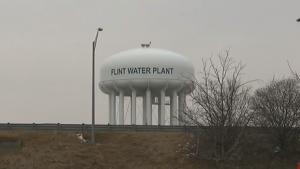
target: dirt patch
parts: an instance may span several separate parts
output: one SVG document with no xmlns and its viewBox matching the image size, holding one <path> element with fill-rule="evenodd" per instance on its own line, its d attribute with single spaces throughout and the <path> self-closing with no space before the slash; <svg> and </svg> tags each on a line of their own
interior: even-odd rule
<svg viewBox="0 0 300 169">
<path fill-rule="evenodd" d="M 21 147 L 21 143 L 22 143 L 20 139 L 16 138 L 6 137 L 0 137 L 0 158 L 2 154 L 3 155 L 6 154 L 19 150 Z"/>
<path fill-rule="evenodd" d="M 153 133 L 129 132 L 104 132 L 96 133 L 96 145 L 94 146 L 84 143 L 75 136 L 76 132 L 40 131 L 0 131 L 0 137 L 18 138 L 22 139 L 22 146 L 19 151 L 0 156 L 0 168 L 11 169 L 25 168 L 28 169 L 34 168 L 57 169 L 110 169 L 133 169 L 137 168 L 150 169 L 166 169 L 170 166 L 171 169 L 180 169 L 178 168 L 191 169 L 199 165 L 190 159 L 184 158 L 184 155 L 179 152 L 178 144 L 185 144 L 189 139 L 188 134 L 180 133 L 161 133 L 157 132 Z M 83 134 L 85 139 L 89 139 L 90 133 Z"/>
</svg>

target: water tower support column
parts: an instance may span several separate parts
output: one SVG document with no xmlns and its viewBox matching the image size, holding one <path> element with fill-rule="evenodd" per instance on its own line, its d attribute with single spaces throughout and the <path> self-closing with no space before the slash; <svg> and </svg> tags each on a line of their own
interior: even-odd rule
<svg viewBox="0 0 300 169">
<path fill-rule="evenodd" d="M 179 95 L 179 99 L 178 97 L 179 103 L 179 113 L 178 115 L 179 125 L 183 125 L 185 124 L 184 119 L 185 102 L 186 97 L 184 93 L 182 91 Z"/>
<path fill-rule="evenodd" d="M 147 102 L 146 97 L 146 92 L 143 96 L 143 125 L 146 125 L 147 123 L 147 112 L 146 109 L 147 111 L 146 106 Z"/>
<path fill-rule="evenodd" d="M 179 111 L 180 113 L 178 106 L 178 102 L 179 96 L 178 98 L 179 91 L 183 88 L 184 82 L 182 82 L 180 87 L 176 90 L 173 91 L 171 96 L 170 97 L 170 103 L 171 101 L 170 110 L 170 125 L 179 125 L 179 120 L 180 122 L 179 117 L 180 119 Z"/>
<path fill-rule="evenodd" d="M 120 91 L 119 96 L 119 125 L 124 125 L 124 92 L 122 91 Z"/>
<path fill-rule="evenodd" d="M 168 80 L 166 84 L 166 85 L 163 89 L 162 91 L 161 89 L 160 96 L 160 101 L 159 103 L 161 107 L 160 108 L 160 123 L 161 125 L 165 125 L 165 91 L 168 87 Z"/>
<path fill-rule="evenodd" d="M 109 103 L 108 107 L 109 107 L 108 115 L 109 119 L 108 123 L 111 124 L 112 124 L 112 116 L 111 111 L 112 113 L 111 106 L 111 102 L 112 98 L 111 100 L 112 95 L 110 94 L 108 95 L 109 99 L 108 98 Z"/>
<path fill-rule="evenodd" d="M 147 121 L 147 125 L 152 125 L 152 107 L 151 96 L 151 92 L 149 88 L 148 88 L 146 92 L 146 109 Z"/>
<path fill-rule="evenodd" d="M 183 111 L 182 115 L 183 123 L 182 125 L 185 125 L 186 123 L 187 118 L 185 117 L 187 117 L 185 113 L 186 113 L 186 94 L 183 94 L 183 107 L 182 105 L 183 109 L 182 113 Z"/>
<path fill-rule="evenodd" d="M 115 125 L 116 123 L 116 96 L 115 92 L 111 92 L 110 96 L 111 94 L 110 100 L 111 98 L 110 103 L 110 105 L 111 109 L 110 107 L 111 112 L 110 113 L 111 117 L 111 121 L 110 123 L 111 125 Z"/>
<path fill-rule="evenodd" d="M 170 125 L 177 125 L 177 117 L 176 113 L 178 112 L 177 109 L 178 104 L 177 103 L 177 91 L 173 91 L 172 94 L 172 96 L 170 98 Z"/>
<path fill-rule="evenodd" d="M 131 124 L 134 124 L 135 126 L 136 122 L 136 91 L 132 91 L 131 102 Z"/>
<path fill-rule="evenodd" d="M 186 109 L 186 94 L 183 94 L 183 116 L 182 114 L 183 121 L 183 125 L 187 124 L 186 123 L 187 117 L 186 112 L 187 114 Z"/>
<path fill-rule="evenodd" d="M 173 109 L 173 91 L 172 93 L 169 98 L 170 98 L 170 126 L 174 125 L 173 124 L 173 120 L 174 122 L 173 117 L 172 115 L 174 110 Z"/>
<path fill-rule="evenodd" d="M 160 104 L 159 102 L 160 106 L 160 125 L 165 125 L 165 91 L 161 91 L 160 96 Z"/>
<path fill-rule="evenodd" d="M 161 122 L 161 105 L 162 107 L 161 102 L 161 96 L 157 97 L 157 105 L 158 109 L 157 120 L 158 125 L 162 125 Z M 155 96 L 153 100 L 156 102 L 156 99 Z"/>
</svg>

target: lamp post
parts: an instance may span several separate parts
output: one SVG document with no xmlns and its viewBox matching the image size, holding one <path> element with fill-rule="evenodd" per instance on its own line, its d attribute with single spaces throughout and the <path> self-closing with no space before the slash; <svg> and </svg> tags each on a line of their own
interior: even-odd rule
<svg viewBox="0 0 300 169">
<path fill-rule="evenodd" d="M 94 124 L 95 126 L 95 51 L 97 42 L 98 34 L 100 31 L 104 31 L 103 30 L 102 28 L 98 28 L 97 31 L 96 35 L 95 40 L 94 39 L 92 46 L 93 44 L 92 60 L 92 133 L 91 131 L 92 135 L 92 145 L 96 144 L 95 143 Z"/>
</svg>

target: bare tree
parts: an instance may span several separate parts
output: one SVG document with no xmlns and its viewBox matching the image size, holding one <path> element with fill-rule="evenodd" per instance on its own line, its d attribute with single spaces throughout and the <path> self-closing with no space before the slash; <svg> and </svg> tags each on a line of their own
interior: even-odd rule
<svg viewBox="0 0 300 169">
<path fill-rule="evenodd" d="M 256 90 L 252 99 L 252 108 L 255 113 L 256 121 L 257 126 L 265 127 L 269 131 L 267 132 L 275 145 L 281 150 L 285 150 L 291 146 L 297 141 L 298 137 L 298 133 L 293 129 L 300 127 L 300 92 L 299 81 L 293 78 L 286 78 L 288 79 L 277 80 L 273 79 L 268 85 L 262 88 Z"/>
<path fill-rule="evenodd" d="M 248 123 L 251 117 L 251 113 L 249 108 L 250 94 L 251 87 L 247 85 L 250 82 L 242 82 L 241 75 L 242 77 L 242 71 L 245 66 L 240 62 L 236 64 L 233 59 L 229 57 L 229 51 L 225 51 L 225 53 L 220 53 L 218 59 L 219 59 L 220 67 L 215 64 L 211 58 L 207 60 L 203 60 L 203 70 L 199 73 L 203 76 L 199 81 L 195 79 L 190 79 L 193 83 L 194 90 L 191 95 L 193 106 L 185 111 L 186 123 L 195 125 L 204 130 L 205 137 L 207 141 L 204 146 L 196 145 L 200 149 L 196 155 L 199 158 L 213 161 L 216 169 L 221 169 L 227 161 L 238 158 L 239 142 L 243 136 L 244 130 Z"/>
<path fill-rule="evenodd" d="M 300 78 L 297 72 L 293 70 L 292 69 L 288 61 L 287 62 L 292 75 L 292 77 L 298 81 L 300 81 Z"/>
</svg>

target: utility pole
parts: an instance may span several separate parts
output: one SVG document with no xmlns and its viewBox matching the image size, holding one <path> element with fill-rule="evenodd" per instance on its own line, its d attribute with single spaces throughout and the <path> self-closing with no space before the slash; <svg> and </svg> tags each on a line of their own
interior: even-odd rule
<svg viewBox="0 0 300 169">
<path fill-rule="evenodd" d="M 92 133 L 91 131 L 92 135 L 92 145 L 96 144 L 95 143 L 95 134 L 94 130 L 95 122 L 95 51 L 97 42 L 98 34 L 100 31 L 104 31 L 103 30 L 102 28 L 98 28 L 97 31 L 95 39 L 93 42 L 92 47 L 93 47 L 92 50 L 93 48 L 92 55 Z"/>
</svg>

